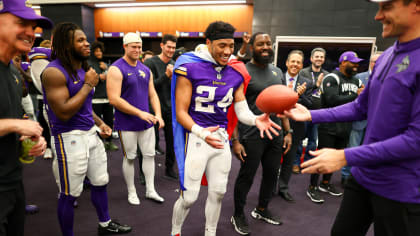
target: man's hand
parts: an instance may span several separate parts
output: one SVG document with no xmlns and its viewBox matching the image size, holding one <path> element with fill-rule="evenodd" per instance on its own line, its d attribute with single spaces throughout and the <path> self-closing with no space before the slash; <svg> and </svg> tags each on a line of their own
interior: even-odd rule
<svg viewBox="0 0 420 236">
<path fill-rule="evenodd" d="M 156 123 L 158 120 L 155 116 L 147 112 L 141 111 L 140 111 L 138 115 L 139 118 L 143 120 L 144 120 L 150 124 L 156 124 Z"/>
<path fill-rule="evenodd" d="M 105 75 L 107 74 L 101 73 L 103 74 L 99 74 L 99 78 L 101 81 L 105 81 L 107 76 Z"/>
<path fill-rule="evenodd" d="M 320 73 L 316 81 L 316 86 L 319 87 L 321 86 L 324 76 L 324 73 Z"/>
<path fill-rule="evenodd" d="M 331 173 L 336 171 L 347 165 L 347 162 L 345 158 L 345 154 L 343 149 L 337 150 L 336 149 L 324 148 L 324 149 L 308 152 L 312 155 L 316 157 L 301 164 L 302 169 L 303 167 L 302 173 L 316 173 L 320 174 Z"/>
<path fill-rule="evenodd" d="M 245 32 L 242 37 L 243 41 L 243 44 L 247 45 L 248 44 L 249 44 L 251 36 L 251 35 L 246 32 Z"/>
<path fill-rule="evenodd" d="M 107 70 L 108 67 L 107 67 L 106 63 L 105 63 L 101 61 L 99 63 L 99 67 L 103 70 Z"/>
<path fill-rule="evenodd" d="M 284 148 L 284 151 L 285 149 L 284 154 L 287 154 L 291 148 L 292 144 L 292 135 L 293 134 L 289 133 L 288 134 L 284 136 L 283 150 Z"/>
<path fill-rule="evenodd" d="M 266 133 L 267 137 L 270 139 L 272 139 L 271 133 L 275 134 L 277 136 L 280 134 L 276 131 L 279 130 L 281 130 L 281 127 L 275 123 L 269 118 L 269 114 L 265 113 L 266 114 L 261 115 L 256 118 L 256 126 L 260 131 L 260 137 L 263 138 L 264 138 L 264 133 Z"/>
<path fill-rule="evenodd" d="M 89 84 L 90 86 L 94 87 L 98 84 L 99 80 L 98 75 L 93 68 L 90 68 L 85 74 L 85 83 Z"/>
<path fill-rule="evenodd" d="M 294 108 L 293 108 L 289 110 L 285 110 L 284 113 L 285 116 L 292 119 L 296 121 L 311 121 L 311 115 L 308 109 L 302 105 L 298 103 L 297 103 Z M 278 117 L 283 117 L 282 113 L 278 115 Z"/>
<path fill-rule="evenodd" d="M 157 120 L 157 121 L 159 124 L 159 129 L 163 128 L 165 125 L 164 121 L 163 121 L 162 117 L 158 116 L 155 116 Z"/>
<path fill-rule="evenodd" d="M 362 83 L 362 86 L 357 90 L 357 94 L 360 95 L 363 91 L 365 87 Z"/>
<path fill-rule="evenodd" d="M 214 148 L 218 149 L 222 149 L 224 148 L 224 144 L 221 139 L 218 138 L 213 135 L 212 133 L 219 129 L 219 126 L 211 126 L 213 127 L 208 127 L 203 129 L 203 131 L 208 131 L 210 132 L 210 136 L 209 134 L 205 139 L 205 142 Z"/>
<path fill-rule="evenodd" d="M 173 67 L 173 65 L 172 64 L 168 64 L 166 68 L 166 72 L 165 73 L 168 78 L 172 79 Z"/>
<path fill-rule="evenodd" d="M 40 156 L 44 154 L 47 146 L 47 144 L 44 137 L 42 136 L 40 136 L 36 138 L 31 138 L 33 142 L 34 141 L 37 142 L 32 148 L 29 152 L 28 155 L 31 156 Z"/>
<path fill-rule="evenodd" d="M 99 135 L 103 138 L 107 138 L 111 136 L 112 134 L 112 130 L 109 126 L 104 123 L 103 123 L 98 127 L 100 128 L 100 132 Z"/>
<path fill-rule="evenodd" d="M 27 120 L 19 119 L 13 121 L 16 127 L 16 128 L 15 132 L 23 136 L 39 138 L 42 134 L 43 128 L 41 127 L 39 123 L 31 120 Z M 21 141 L 26 138 L 22 137 L 20 139 Z"/>
<path fill-rule="evenodd" d="M 296 89 L 297 92 L 300 97 L 306 90 L 306 82 L 302 83 L 304 84 L 298 86 Z"/>
<path fill-rule="evenodd" d="M 236 141 L 232 141 L 232 148 L 233 152 L 237 159 L 238 159 L 242 162 L 245 162 L 244 157 L 248 156 L 247 155 L 243 146 L 238 140 L 234 140 Z"/>
</svg>

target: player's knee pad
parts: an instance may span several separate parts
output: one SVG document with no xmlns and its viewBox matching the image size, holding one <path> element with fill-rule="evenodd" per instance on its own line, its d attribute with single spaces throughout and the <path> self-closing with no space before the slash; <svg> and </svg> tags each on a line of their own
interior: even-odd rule
<svg viewBox="0 0 420 236">
<path fill-rule="evenodd" d="M 186 191 L 184 191 L 182 197 L 181 196 L 183 205 L 185 208 L 189 208 L 194 204 L 198 197 L 198 191 L 188 190 Z"/>
<path fill-rule="evenodd" d="M 211 190 L 209 189 L 208 193 L 211 198 L 216 201 L 222 201 L 223 198 L 226 192 L 226 190 Z"/>
</svg>

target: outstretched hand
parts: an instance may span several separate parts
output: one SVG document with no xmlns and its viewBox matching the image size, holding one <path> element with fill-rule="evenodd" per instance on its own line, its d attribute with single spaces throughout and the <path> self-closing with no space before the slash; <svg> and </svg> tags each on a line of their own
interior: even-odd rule
<svg viewBox="0 0 420 236">
<path fill-rule="evenodd" d="M 287 116 L 285 117 L 290 118 L 296 121 L 310 121 L 312 120 L 311 115 L 308 109 L 302 105 L 298 103 L 297 103 L 294 108 L 284 111 L 284 114 L 280 114 L 277 116 L 282 117 Z"/>
<path fill-rule="evenodd" d="M 264 138 L 264 132 L 270 140 L 272 137 L 271 133 L 272 133 L 277 136 L 280 134 L 276 131 L 279 130 L 281 130 L 281 127 L 275 123 L 269 118 L 269 114 L 265 113 L 266 114 L 261 115 L 256 118 L 256 127 L 260 130 L 260 134 L 261 138 Z"/>
<path fill-rule="evenodd" d="M 340 150 L 328 148 L 324 148 L 316 151 L 310 151 L 309 153 L 316 157 L 312 159 L 305 162 L 301 164 L 302 169 L 302 173 L 319 173 L 317 174 L 331 173 L 336 171 L 347 165 L 347 162 L 345 158 L 345 154 L 343 149 Z"/>
</svg>

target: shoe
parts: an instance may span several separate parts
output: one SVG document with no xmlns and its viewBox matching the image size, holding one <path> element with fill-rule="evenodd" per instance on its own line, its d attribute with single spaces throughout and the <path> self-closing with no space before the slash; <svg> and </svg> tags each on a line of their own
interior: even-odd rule
<svg viewBox="0 0 420 236">
<path fill-rule="evenodd" d="M 267 209 L 265 209 L 262 211 L 256 208 L 251 212 L 251 216 L 255 219 L 259 219 L 271 224 L 276 225 L 281 225 L 282 223 L 282 222 L 279 217 L 272 215 L 272 213 Z"/>
<path fill-rule="evenodd" d="M 249 225 L 245 216 L 245 215 L 241 214 L 243 215 L 237 216 L 232 216 L 231 218 L 231 222 L 234 227 L 235 231 L 240 234 L 243 235 L 249 235 L 251 232 L 249 228 Z"/>
<path fill-rule="evenodd" d="M 158 155 L 163 155 L 165 153 L 161 148 L 160 146 L 157 146 L 155 150 L 157 156 Z"/>
<path fill-rule="evenodd" d="M 44 159 L 52 159 L 52 152 L 50 148 L 47 148 L 45 151 L 43 158 Z"/>
<path fill-rule="evenodd" d="M 328 183 L 321 183 L 319 186 L 319 190 L 323 192 L 329 193 L 331 195 L 336 196 L 340 196 L 344 193 L 338 191 L 332 184 Z"/>
<path fill-rule="evenodd" d="M 113 131 L 111 137 L 114 139 L 119 139 L 119 135 L 117 131 Z"/>
<path fill-rule="evenodd" d="M 128 202 L 132 205 L 140 205 L 140 201 L 136 193 L 135 192 L 133 193 L 129 193 L 128 196 Z"/>
<path fill-rule="evenodd" d="M 119 147 L 112 142 L 108 142 L 108 149 L 106 150 L 111 151 L 115 151 L 119 150 Z"/>
<path fill-rule="evenodd" d="M 140 184 L 145 185 L 146 184 L 145 179 L 144 173 L 141 171 L 139 173 L 139 178 Z"/>
<path fill-rule="evenodd" d="M 165 173 L 165 177 L 169 178 L 167 179 L 178 180 L 178 176 L 172 168 L 167 168 L 169 169 L 166 169 Z"/>
<path fill-rule="evenodd" d="M 324 201 L 324 200 L 319 194 L 318 189 L 317 187 L 309 186 L 309 187 L 306 193 L 309 198 L 310 198 L 312 202 L 317 203 L 323 203 Z"/>
<path fill-rule="evenodd" d="M 147 199 L 151 200 L 157 203 L 163 203 L 164 201 L 164 199 L 160 196 L 159 196 L 157 192 L 146 192 L 146 199 Z"/>
<path fill-rule="evenodd" d="M 278 195 L 288 202 L 293 202 L 295 201 L 293 197 L 292 197 L 288 191 L 280 191 L 279 190 Z"/>
<path fill-rule="evenodd" d="M 36 205 L 26 205 L 25 208 L 25 213 L 28 214 L 35 214 L 39 212 L 39 207 Z"/>
<path fill-rule="evenodd" d="M 111 220 L 108 225 L 109 226 L 103 227 L 99 225 L 98 228 L 98 235 L 102 235 L 119 234 L 125 234 L 131 232 L 132 228 L 130 226 L 126 225 L 122 225 L 116 221 L 112 220 Z"/>
<path fill-rule="evenodd" d="M 292 170 L 292 172 L 296 174 L 300 174 L 300 169 L 298 165 L 293 165 Z"/>
</svg>

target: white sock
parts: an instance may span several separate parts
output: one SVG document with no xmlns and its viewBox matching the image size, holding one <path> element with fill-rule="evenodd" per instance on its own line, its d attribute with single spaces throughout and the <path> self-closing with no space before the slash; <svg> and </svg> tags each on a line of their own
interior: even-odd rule
<svg viewBox="0 0 420 236">
<path fill-rule="evenodd" d="M 125 181 L 127 185 L 128 193 L 136 192 L 136 190 L 134 182 L 134 174 L 135 176 L 134 169 L 134 160 L 128 160 L 125 156 L 123 159 L 123 163 L 122 168 Z"/>
<path fill-rule="evenodd" d="M 145 177 L 146 185 L 146 192 L 155 192 L 154 180 L 155 172 L 155 161 L 154 156 L 149 156 L 143 155 L 142 169 Z"/>
<path fill-rule="evenodd" d="M 107 227 L 111 221 L 112 220 L 109 220 L 105 222 L 99 222 L 99 225 L 102 227 Z"/>
</svg>

